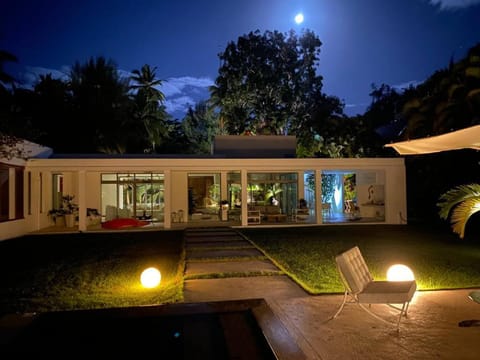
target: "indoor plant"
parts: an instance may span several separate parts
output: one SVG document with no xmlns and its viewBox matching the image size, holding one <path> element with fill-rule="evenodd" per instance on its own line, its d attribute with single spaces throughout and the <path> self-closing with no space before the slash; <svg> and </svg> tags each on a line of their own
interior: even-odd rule
<svg viewBox="0 0 480 360">
<path fill-rule="evenodd" d="M 48 214 L 52 217 L 53 220 L 57 226 L 63 226 L 65 222 L 66 227 L 74 227 L 76 219 L 78 215 L 78 205 L 73 203 L 74 195 L 63 195 L 62 198 L 62 203 L 59 209 L 54 208 L 50 210 Z M 59 219 L 65 219 L 63 221 Z"/>
</svg>

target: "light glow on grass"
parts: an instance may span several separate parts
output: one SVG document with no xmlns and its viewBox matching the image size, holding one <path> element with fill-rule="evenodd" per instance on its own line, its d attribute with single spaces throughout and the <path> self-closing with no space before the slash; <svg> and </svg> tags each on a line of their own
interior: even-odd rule
<svg viewBox="0 0 480 360">
<path fill-rule="evenodd" d="M 142 273 L 140 279 L 142 285 L 146 288 L 153 288 L 159 285 L 161 281 L 161 274 L 159 270 L 153 267 L 152 267 L 145 269 Z"/>
<path fill-rule="evenodd" d="M 411 269 L 405 265 L 399 264 L 395 264 L 390 267 L 387 272 L 387 280 L 390 281 L 405 281 L 414 280 L 414 275 Z"/>
</svg>

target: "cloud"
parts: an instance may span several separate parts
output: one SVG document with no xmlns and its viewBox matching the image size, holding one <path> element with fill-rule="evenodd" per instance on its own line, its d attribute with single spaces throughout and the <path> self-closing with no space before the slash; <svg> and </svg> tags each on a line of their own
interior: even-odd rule
<svg viewBox="0 0 480 360">
<path fill-rule="evenodd" d="M 411 80 L 400 84 L 394 85 L 392 85 L 392 88 L 398 91 L 403 91 L 411 87 L 415 87 L 419 85 L 424 82 L 415 80 Z"/>
<path fill-rule="evenodd" d="M 190 106 L 193 106 L 200 101 L 207 100 L 210 96 L 208 88 L 214 84 L 213 80 L 207 77 L 201 77 L 184 76 L 180 77 L 172 77 L 162 81 L 162 85 L 157 87 L 165 96 L 165 100 L 164 104 L 167 112 L 175 118 L 180 119 L 184 117 Z M 130 71 L 118 70 L 122 77 L 129 78 L 132 74 Z"/>
<path fill-rule="evenodd" d="M 162 81 L 162 85 L 157 88 L 165 95 L 165 103 L 166 111 L 175 118 L 182 119 L 190 107 L 201 101 L 208 99 L 210 95 L 208 88 L 214 84 L 213 80 L 207 77 L 201 77 L 183 76 L 181 77 L 172 77 Z M 51 74 L 54 79 L 68 80 L 70 71 L 70 67 L 66 66 L 59 69 L 54 69 L 39 67 L 27 66 L 18 76 L 21 86 L 25 88 L 32 89 L 39 80 L 41 75 Z M 131 72 L 119 69 L 120 76 L 124 78 L 130 78 Z"/>
<path fill-rule="evenodd" d="M 456 9 L 465 8 L 476 5 L 480 4 L 480 0 L 428 0 L 431 4 L 435 6 L 439 6 L 441 10 L 452 10 Z"/>
<path fill-rule="evenodd" d="M 344 113 L 348 116 L 354 116 L 365 113 L 365 112 L 367 108 L 370 104 L 365 102 L 363 103 L 346 103 L 344 107 Z"/>
<path fill-rule="evenodd" d="M 158 88 L 164 94 L 166 99 L 164 104 L 168 113 L 174 117 L 181 119 L 186 113 L 189 107 L 203 100 L 207 100 L 210 96 L 208 88 L 214 84 L 213 80 L 209 78 L 203 77 L 196 78 L 196 77 L 185 76 L 181 77 L 169 78 L 163 82 L 161 87 Z"/>
<path fill-rule="evenodd" d="M 167 98 L 164 103 L 168 113 L 176 113 L 181 112 L 185 113 L 191 105 L 193 107 L 196 102 L 192 97 L 185 95 L 186 96 L 181 96 L 173 98 Z"/>
<path fill-rule="evenodd" d="M 207 89 L 214 84 L 213 80 L 209 78 L 203 77 L 198 78 L 187 76 L 182 77 L 170 78 L 163 82 L 162 86 L 160 90 L 167 96 L 175 95 L 181 93 L 187 89 Z"/>
<path fill-rule="evenodd" d="M 24 72 L 19 73 L 18 79 L 22 87 L 30 89 L 33 89 L 36 84 L 39 80 L 41 75 L 46 76 L 44 75 L 51 74 L 53 79 L 68 80 L 69 77 L 70 67 L 66 67 L 66 66 L 59 70 L 46 68 L 42 67 L 26 66 Z"/>
</svg>

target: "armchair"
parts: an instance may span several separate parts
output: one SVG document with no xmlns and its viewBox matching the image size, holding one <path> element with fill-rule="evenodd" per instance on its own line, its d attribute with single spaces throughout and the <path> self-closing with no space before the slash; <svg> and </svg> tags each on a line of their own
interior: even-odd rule
<svg viewBox="0 0 480 360">
<path fill-rule="evenodd" d="M 343 302 L 338 310 L 332 318 L 336 318 L 343 309 L 347 302 L 347 298 L 350 297 L 350 303 L 355 303 L 372 316 L 384 322 L 388 323 L 390 322 L 380 317 L 367 308 L 364 304 L 382 304 L 388 305 L 400 312 L 396 325 L 398 331 L 402 316 L 406 317 L 409 306 L 417 287 L 415 280 L 407 281 L 375 281 L 371 275 L 358 246 L 356 246 L 342 253 L 336 257 L 336 265 L 345 288 Z M 392 304 L 402 304 L 401 308 L 391 305 Z"/>
</svg>

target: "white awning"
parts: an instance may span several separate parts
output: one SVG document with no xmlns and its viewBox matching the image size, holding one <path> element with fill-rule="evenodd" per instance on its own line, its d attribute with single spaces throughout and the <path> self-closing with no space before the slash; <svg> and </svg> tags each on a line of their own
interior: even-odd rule
<svg viewBox="0 0 480 360">
<path fill-rule="evenodd" d="M 444 151 L 464 149 L 468 148 L 478 150 L 480 150 L 480 124 L 472 127 L 467 128 L 441 135 L 401 142 L 387 144 L 384 146 L 394 148 L 399 154 L 404 155 L 426 154 Z"/>
</svg>

